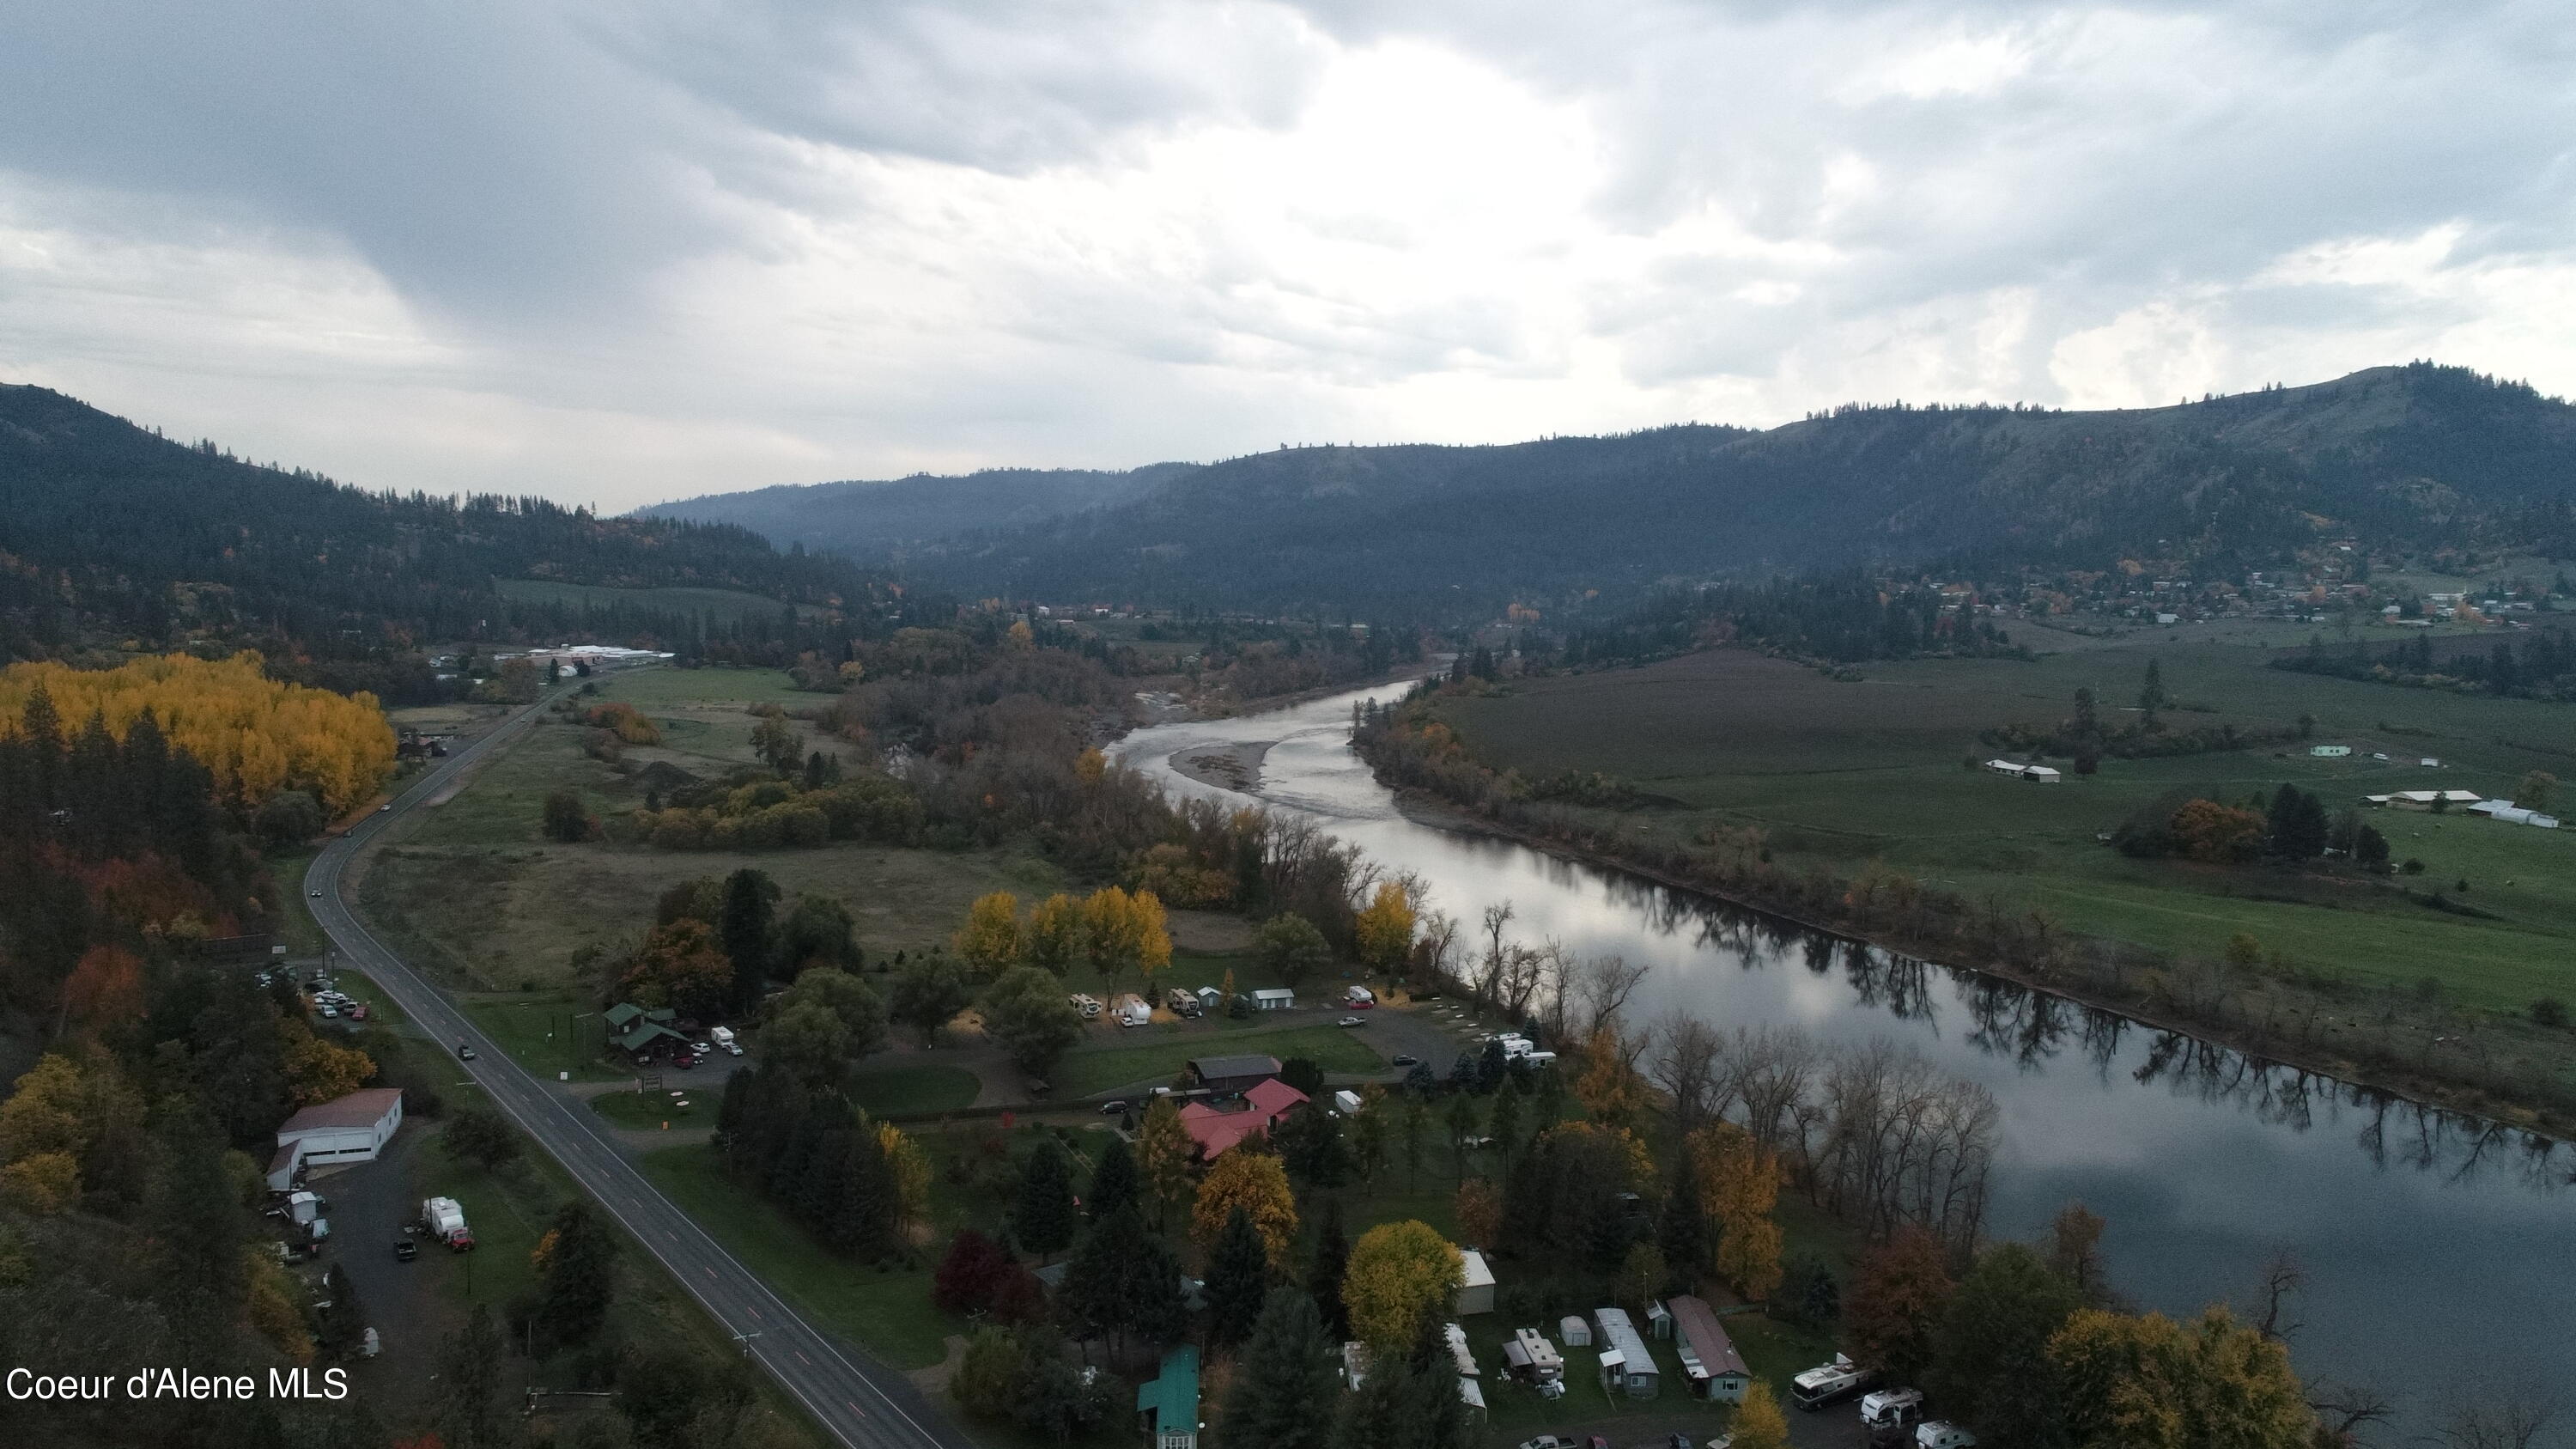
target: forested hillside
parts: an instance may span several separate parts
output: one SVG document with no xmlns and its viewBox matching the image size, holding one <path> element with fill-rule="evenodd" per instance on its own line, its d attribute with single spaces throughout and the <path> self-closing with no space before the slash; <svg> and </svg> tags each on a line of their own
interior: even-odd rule
<svg viewBox="0 0 2576 1449">
<path fill-rule="evenodd" d="M 1399 617 L 1446 614 L 1487 617 L 1513 600 L 1544 608 L 1592 597 L 1634 597 L 1664 582 L 1924 563 L 2109 567 L 2125 557 L 2189 560 L 2225 574 L 2342 537 L 2411 554 L 2509 547 L 2576 555 L 2576 409 L 2519 385 L 2425 363 L 2164 408 L 2086 413 L 1998 407 L 1852 406 L 1761 433 L 1705 425 L 1477 448 L 1418 446 L 1292 449 L 1174 471 L 1143 497 L 1026 526 L 983 529 L 907 553 L 906 568 L 967 592 L 1055 599 L 1110 599 Z M 662 510 L 769 526 L 715 499 Z"/>
<path fill-rule="evenodd" d="M 1193 465 L 1165 463 L 1119 472 L 1077 470 L 991 469 L 960 476 L 914 475 L 900 479 L 777 486 L 746 492 L 706 496 L 639 509 L 636 516 L 684 519 L 738 525 L 777 542 L 864 558 L 966 531 L 1032 524 L 1067 513 L 1130 501 L 1175 478 L 1195 471 Z"/>
<path fill-rule="evenodd" d="M 428 673 L 406 654 L 432 642 L 556 639 L 577 632 L 651 638 L 673 648 L 744 639 L 791 660 L 801 640 L 790 605 L 868 615 L 871 580 L 839 558 L 778 551 L 744 528 L 658 519 L 601 518 L 537 498 L 373 494 L 315 474 L 247 463 L 209 444 L 186 447 L 42 387 L 0 386 L 0 660 L 60 657 L 94 644 L 150 650 L 205 645 L 260 647 L 280 671 L 339 688 L 369 688 L 397 700 Z M 742 591 L 780 600 L 778 615 L 718 620 L 640 605 L 601 606 L 496 593 L 495 579 L 545 579 L 629 589 L 700 587 Z"/>
</svg>

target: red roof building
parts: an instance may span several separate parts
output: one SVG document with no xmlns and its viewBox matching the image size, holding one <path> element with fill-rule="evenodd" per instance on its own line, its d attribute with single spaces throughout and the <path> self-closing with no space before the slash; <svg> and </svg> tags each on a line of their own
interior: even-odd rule
<svg viewBox="0 0 2576 1449">
<path fill-rule="evenodd" d="M 1305 1094 L 1274 1078 L 1258 1083 L 1243 1094 L 1241 1107 L 1223 1111 L 1194 1101 L 1179 1112 L 1180 1122 L 1206 1159 L 1212 1160 L 1247 1136 L 1266 1132 L 1278 1119 L 1309 1100 Z"/>
</svg>

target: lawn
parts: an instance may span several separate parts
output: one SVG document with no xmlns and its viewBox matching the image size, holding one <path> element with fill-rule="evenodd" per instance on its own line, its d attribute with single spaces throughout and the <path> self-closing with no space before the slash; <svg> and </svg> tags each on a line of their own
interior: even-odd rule
<svg viewBox="0 0 2576 1449">
<path fill-rule="evenodd" d="M 2576 831 L 2540 831 L 2474 819 L 2371 812 L 2398 859 L 2422 858 L 2424 875 L 2379 881 L 2264 865 L 2227 869 L 2123 858 L 2097 839 L 2131 813 L 2176 788 L 2235 804 L 2293 782 L 2341 810 L 2366 794 L 2432 787 L 2508 794 L 2529 769 L 2569 770 L 2571 760 L 2533 746 L 2568 742 L 2564 707 L 2334 680 L 2263 667 L 2281 631 L 2227 624 L 2173 639 L 2080 640 L 2033 663 L 2004 660 L 1914 661 L 1863 666 L 1857 683 L 1742 651 L 1709 651 L 1645 667 L 1527 680 L 1494 697 L 1444 699 L 1439 708 L 1484 762 L 1534 778 L 1569 769 L 1620 775 L 1649 798 L 1619 822 L 1643 841 L 1686 841 L 1714 828 L 1762 827 L 1775 859 L 1848 870 L 1877 857 L 1963 895 L 2045 908 L 2067 928 L 2165 949 L 2216 957 L 2240 930 L 2308 965 L 2374 984 L 2440 976 L 2455 1002 L 2517 1011 L 2537 996 L 2576 994 Z M 2353 745 L 2353 759 L 2312 759 L 2302 745 L 2154 760 L 2105 760 L 2098 775 L 2037 787 L 1962 766 L 1999 753 L 1977 742 L 1979 731 L 2008 723 L 2050 724 L 2070 713 L 2076 688 L 2093 688 L 2107 721 L 2121 722 L 2152 658 L 2180 708 L 2166 715 L 2175 726 L 2279 727 L 2312 715 L 2315 741 Z M 2459 888 L 2490 920 L 2434 913 L 2397 889 Z"/>
<path fill-rule="evenodd" d="M 1232 1034 L 1217 1042 L 1199 1033 L 1141 1045 L 1074 1051 L 1061 1061 L 1052 1080 L 1057 1096 L 1069 1099 L 1142 1084 L 1166 1082 L 1179 1074 L 1187 1060 L 1217 1052 L 1261 1052 L 1283 1059 L 1302 1056 L 1313 1059 L 1326 1072 L 1372 1073 L 1384 1071 L 1385 1061 L 1352 1031 L 1330 1026 L 1308 1026 L 1272 1032 Z"/>
<path fill-rule="evenodd" d="M 641 1093 L 624 1089 L 597 1094 L 589 1099 L 590 1109 L 620 1127 L 637 1131 L 712 1125 L 716 1118 L 716 1101 L 720 1099 L 720 1092 L 703 1099 L 692 1093 L 665 1088 Z"/>
<path fill-rule="evenodd" d="M 594 678 L 603 698 L 628 701 L 650 714 L 659 708 L 712 703 L 742 704 L 768 702 L 811 707 L 826 703 L 833 697 L 797 690 L 784 670 L 756 669 L 654 667 L 613 673 Z"/>
<path fill-rule="evenodd" d="M 643 1155 L 639 1165 L 650 1179 L 767 1283 L 829 1329 L 857 1341 L 895 1368 L 914 1369 L 938 1363 L 945 1355 L 944 1338 L 966 1328 L 930 1306 L 928 1268 L 893 1273 L 855 1265 L 831 1255 L 769 1205 L 748 1194 L 724 1175 L 713 1153 L 701 1146 L 665 1148 Z"/>
<path fill-rule="evenodd" d="M 851 1079 L 852 1098 L 858 1106 L 874 1114 L 931 1113 L 970 1106 L 981 1088 L 975 1073 L 952 1065 L 927 1065 L 863 1071 Z"/>
</svg>

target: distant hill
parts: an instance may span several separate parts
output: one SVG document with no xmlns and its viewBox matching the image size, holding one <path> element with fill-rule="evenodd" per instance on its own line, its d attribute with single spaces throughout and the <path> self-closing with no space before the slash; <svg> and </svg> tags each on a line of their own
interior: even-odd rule
<svg viewBox="0 0 2576 1449">
<path fill-rule="evenodd" d="M 710 612 L 627 607 L 593 596 L 502 595 L 495 579 L 537 579 L 626 590 L 722 589 L 774 600 L 776 620 L 735 610 L 717 622 L 726 634 L 784 632 L 789 608 L 854 608 L 871 594 L 870 577 L 839 557 L 778 552 L 760 535 L 738 527 L 664 519 L 602 518 L 533 498 L 373 494 L 312 473 L 248 464 L 209 444 L 182 445 L 43 387 L 0 385 L 0 660 L 57 655 L 91 642 L 157 648 L 213 641 L 323 659 L 363 659 L 437 642 L 550 635 L 595 624 L 620 632 L 703 637 Z"/>
<path fill-rule="evenodd" d="M 1012 474 L 1014 508 L 1055 514 L 1018 524 L 1001 518 L 902 550 L 906 570 L 974 593 L 1400 615 L 1495 612 L 1504 602 L 1633 596 L 1662 582 L 1870 565 L 2059 563 L 2106 567 L 2124 557 L 2193 561 L 2217 570 L 2258 567 L 2339 536 L 2410 553 L 2508 544 L 2576 554 L 2576 407 L 2459 369 L 2415 364 L 2166 408 L 2097 412 L 1995 407 L 1852 407 L 1762 432 L 1706 425 L 1488 447 L 1310 447 L 1123 475 Z M 665 505 L 661 513 L 739 522 L 777 537 L 827 545 L 838 499 L 873 496 L 788 489 Z M 793 527 L 761 521 L 740 500 L 794 496 Z M 1137 481 L 1157 475 L 1129 499 L 1096 482 L 1049 489 L 1050 478 Z M 973 480 L 913 479 L 901 486 L 924 492 Z"/>
<path fill-rule="evenodd" d="M 746 492 L 704 496 L 642 508 L 635 515 L 735 524 L 762 534 L 783 547 L 796 544 L 858 557 L 889 554 L 907 546 L 975 530 L 1036 524 L 1064 514 L 1126 502 L 1193 470 L 1192 465 L 1165 463 L 1119 472 L 1072 470 L 994 469 L 958 476 L 916 475 L 900 479 L 775 486 Z"/>
</svg>

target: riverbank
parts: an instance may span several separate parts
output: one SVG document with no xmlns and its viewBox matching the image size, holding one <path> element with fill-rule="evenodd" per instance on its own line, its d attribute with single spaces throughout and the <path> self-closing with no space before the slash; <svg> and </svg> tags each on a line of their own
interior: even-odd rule
<svg viewBox="0 0 2576 1449">
<path fill-rule="evenodd" d="M 1176 772 L 1201 784 L 1246 794 L 1257 794 L 1262 781 L 1261 769 L 1264 758 L 1277 741 L 1262 741 L 1230 744 L 1218 747 L 1186 750 L 1172 755 L 1168 762 Z"/>
<path fill-rule="evenodd" d="M 2230 1049 L 2257 1060 L 2324 1077 L 2421 1105 L 2494 1121 L 2560 1139 L 2576 1140 L 2576 1112 L 2498 1095 L 2488 1088 L 2442 1074 L 2373 1064 L 2294 1041 L 2243 1021 L 2214 1020 L 2174 1010 L 2172 1002 L 2139 992 L 2116 992 L 1992 957 L 1972 962 L 1942 961 L 1903 933 L 1822 919 L 1710 884 L 1630 855 L 1491 819 L 1424 788 L 1394 784 L 1378 773 L 1404 817 L 1428 828 L 1506 840 L 1560 859 L 1627 874 L 1677 891 L 1751 911 L 1809 930 L 1997 979 L 2082 1006 L 2114 1013 L 2152 1029 L 2184 1035 Z M 2378 1026 L 2425 1038 L 2428 1049 L 2445 1044 L 2443 1027 L 2459 1030 L 2457 1021 L 2408 1010 L 2409 1002 L 2363 1003 L 2385 1007 Z M 2323 994 L 2309 990 L 2315 1002 L 2278 1000 L 2266 1020 L 2300 1020 L 2340 1032 L 2322 1013 L 2329 1009 L 2355 1014 L 2354 993 Z M 2295 983 L 2263 982 L 2284 996 L 2300 991 Z M 2362 1010 L 2349 1018 L 2358 1026 L 2369 1013 Z"/>
</svg>

